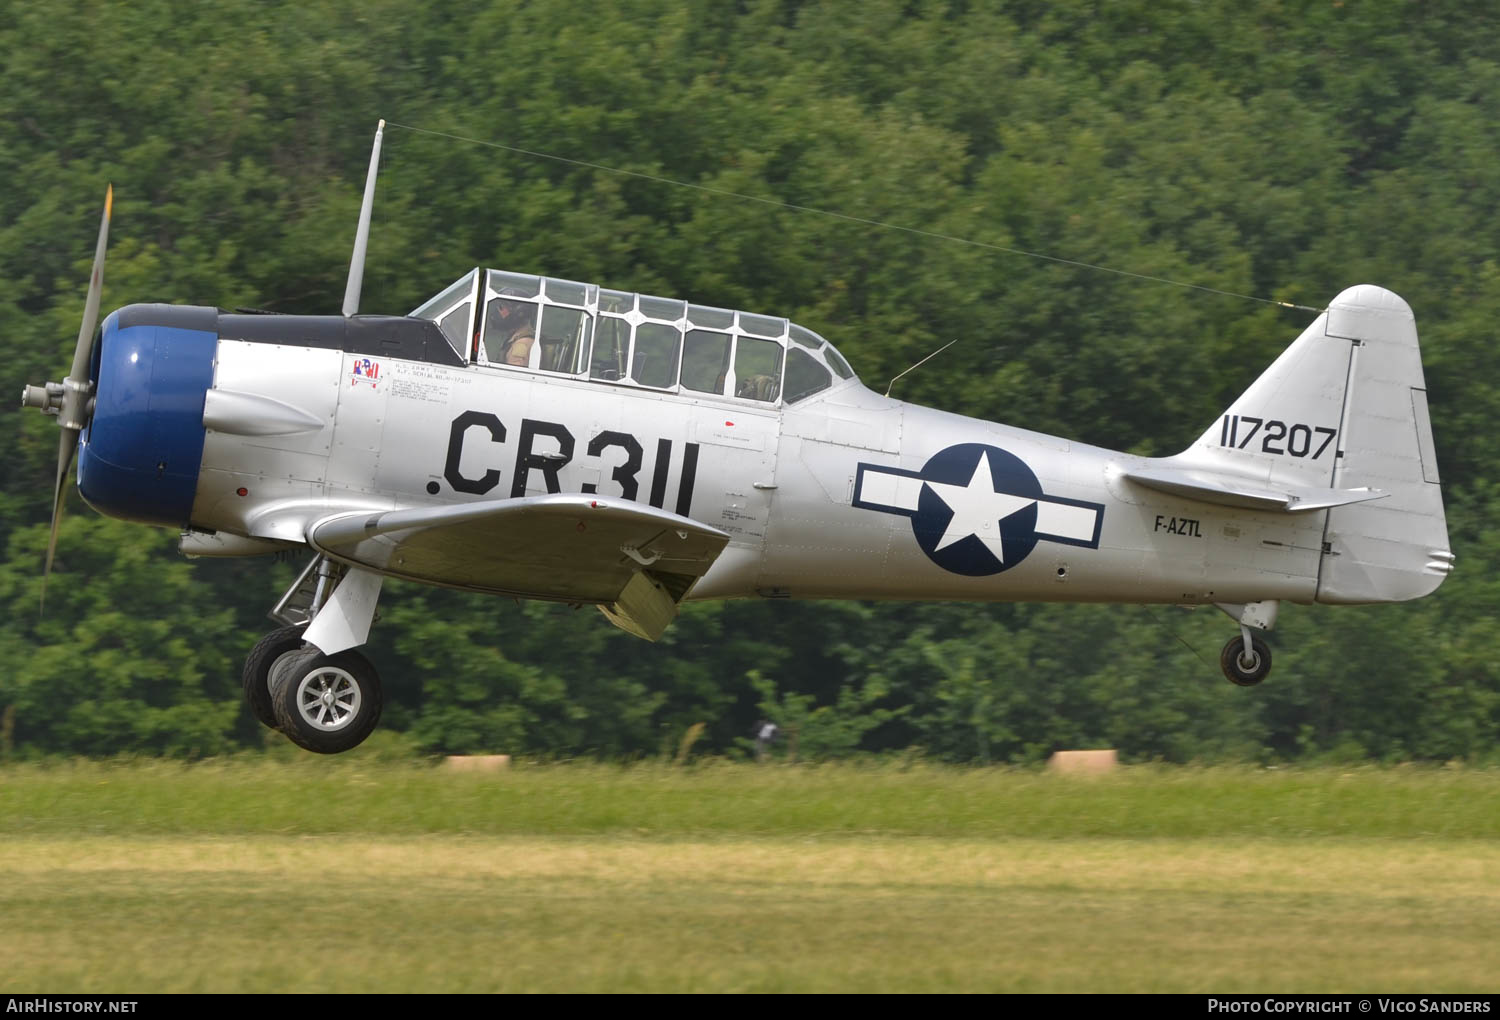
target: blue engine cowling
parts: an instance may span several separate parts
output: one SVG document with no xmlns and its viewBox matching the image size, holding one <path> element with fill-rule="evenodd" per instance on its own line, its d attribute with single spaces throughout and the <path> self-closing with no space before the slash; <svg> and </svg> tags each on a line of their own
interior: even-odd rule
<svg viewBox="0 0 1500 1020">
<path fill-rule="evenodd" d="M 96 510 L 112 517 L 165 526 L 189 525 L 204 445 L 203 415 L 206 391 L 212 386 L 218 337 L 218 312 L 215 308 L 138 303 L 117 310 L 105 320 L 91 366 L 95 392 L 93 416 L 79 438 L 77 483 L 81 496 Z"/>
</svg>

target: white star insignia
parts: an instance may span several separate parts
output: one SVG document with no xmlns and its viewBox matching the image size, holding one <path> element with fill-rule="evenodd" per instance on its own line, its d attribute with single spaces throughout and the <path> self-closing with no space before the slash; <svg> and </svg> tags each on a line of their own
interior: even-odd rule
<svg viewBox="0 0 1500 1020">
<path fill-rule="evenodd" d="M 968 483 L 964 485 L 926 481 L 926 485 L 952 510 L 952 516 L 944 533 L 933 551 L 939 551 L 972 535 L 978 537 L 1000 562 L 1005 563 L 999 522 L 1037 503 L 1036 499 L 997 492 L 993 468 L 987 451 L 981 456 Z"/>
</svg>

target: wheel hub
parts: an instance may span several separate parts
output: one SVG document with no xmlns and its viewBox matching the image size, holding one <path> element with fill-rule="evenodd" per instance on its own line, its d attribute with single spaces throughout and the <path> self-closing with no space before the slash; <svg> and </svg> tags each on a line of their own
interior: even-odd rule
<svg viewBox="0 0 1500 1020">
<path fill-rule="evenodd" d="M 340 667 L 324 666 L 309 672 L 300 681 L 296 696 L 297 709 L 303 720 L 312 727 L 326 732 L 338 730 L 346 726 L 357 716 L 363 699 L 359 684 L 350 672 Z"/>
</svg>

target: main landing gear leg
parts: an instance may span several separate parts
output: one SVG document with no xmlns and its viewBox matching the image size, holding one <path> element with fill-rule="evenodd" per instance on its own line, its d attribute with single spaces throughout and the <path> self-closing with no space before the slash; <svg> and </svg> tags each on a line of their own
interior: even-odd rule
<svg viewBox="0 0 1500 1020">
<path fill-rule="evenodd" d="M 1264 680 L 1271 670 L 1272 659 L 1269 647 L 1262 639 L 1252 633 L 1252 628 L 1270 630 L 1277 616 L 1278 602 L 1273 600 L 1243 604 L 1220 603 L 1215 605 L 1239 623 L 1240 634 L 1227 642 L 1221 653 L 1221 667 L 1227 679 L 1237 686 L 1255 686 Z"/>
<path fill-rule="evenodd" d="M 259 722 L 279 730 L 300 747 L 319 753 L 338 753 L 355 747 L 372 732 L 381 714 L 383 700 L 378 674 L 373 665 L 355 648 L 367 639 L 382 581 L 381 575 L 345 567 L 319 555 L 307 566 L 273 609 L 271 618 L 286 625 L 259 641 L 246 661 L 243 677 L 247 701 Z"/>
</svg>

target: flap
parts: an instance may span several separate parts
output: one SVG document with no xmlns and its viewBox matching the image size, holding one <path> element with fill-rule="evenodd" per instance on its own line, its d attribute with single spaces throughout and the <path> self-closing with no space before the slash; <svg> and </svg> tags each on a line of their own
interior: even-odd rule
<svg viewBox="0 0 1500 1020">
<path fill-rule="evenodd" d="M 1384 497 L 1387 493 L 1372 488 L 1338 489 L 1290 485 L 1244 479 L 1227 473 L 1165 468 L 1150 468 L 1124 472 L 1124 477 L 1146 487 L 1206 502 L 1245 509 L 1294 513 L 1340 506 Z"/>
<path fill-rule="evenodd" d="M 638 571 L 661 585 L 675 604 L 706 571 L 729 541 L 726 533 L 664 510 L 619 499 L 605 499 L 583 494 L 554 494 L 435 507 L 338 513 L 315 521 L 306 528 L 309 545 L 336 559 L 387 575 L 468 590 L 576 603 L 607 604 L 616 602 Z"/>
</svg>

